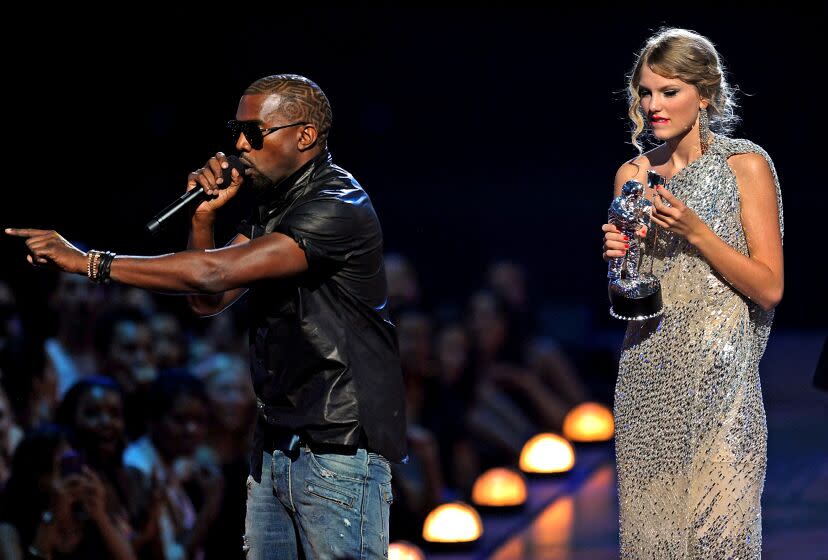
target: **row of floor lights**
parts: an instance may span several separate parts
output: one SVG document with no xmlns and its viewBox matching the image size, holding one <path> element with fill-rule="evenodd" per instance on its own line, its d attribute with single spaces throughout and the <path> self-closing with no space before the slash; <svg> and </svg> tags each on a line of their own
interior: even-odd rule
<svg viewBox="0 0 828 560">
<path fill-rule="evenodd" d="M 564 473 L 571 470 L 575 462 L 575 452 L 570 442 L 598 442 L 612 439 L 614 432 L 613 416 L 606 406 L 594 402 L 585 402 L 575 407 L 567 413 L 563 426 L 563 436 L 552 433 L 541 433 L 531 438 L 524 446 L 520 455 L 519 466 L 522 472 L 534 475 L 547 475 Z M 424 523 L 422 536 L 426 542 L 444 545 L 460 544 L 467 545 L 478 540 L 483 535 L 483 525 L 479 513 L 470 505 L 459 501 L 440 505 L 429 514 Z M 493 468 L 480 475 L 473 486 L 472 500 L 478 507 L 493 508 L 515 508 L 523 505 L 527 498 L 526 481 L 519 471 L 508 468 Z M 402 541 L 393 543 L 389 548 L 389 560 L 422 560 L 426 558 L 422 551 L 413 544 Z"/>
</svg>

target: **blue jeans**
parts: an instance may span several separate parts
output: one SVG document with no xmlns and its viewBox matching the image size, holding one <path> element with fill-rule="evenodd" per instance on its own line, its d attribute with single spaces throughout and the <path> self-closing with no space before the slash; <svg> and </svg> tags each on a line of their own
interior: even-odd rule
<svg viewBox="0 0 828 560">
<path fill-rule="evenodd" d="M 248 560 L 333 559 L 365 559 L 388 558 L 389 512 L 392 499 L 390 464 L 383 456 L 361 449 L 353 456 L 328 453 L 314 455 L 307 446 L 302 446 L 297 458 L 293 460 L 281 451 L 263 455 L 262 483 L 258 483 L 249 475 L 247 482 L 247 504 L 244 545 Z"/>
</svg>

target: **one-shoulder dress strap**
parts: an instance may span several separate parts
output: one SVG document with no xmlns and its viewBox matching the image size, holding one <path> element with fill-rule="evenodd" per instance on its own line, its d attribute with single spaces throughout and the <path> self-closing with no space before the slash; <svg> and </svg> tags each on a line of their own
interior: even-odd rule
<svg viewBox="0 0 828 560">
<path fill-rule="evenodd" d="M 780 232 L 784 238 L 784 230 L 783 209 L 780 184 L 776 169 L 772 159 L 765 149 L 750 140 L 744 139 L 734 139 L 717 135 L 714 142 L 711 145 L 711 149 L 723 157 L 725 161 L 730 157 L 734 155 L 746 153 L 755 153 L 764 157 L 770 167 L 774 180 L 776 191 Z"/>
</svg>

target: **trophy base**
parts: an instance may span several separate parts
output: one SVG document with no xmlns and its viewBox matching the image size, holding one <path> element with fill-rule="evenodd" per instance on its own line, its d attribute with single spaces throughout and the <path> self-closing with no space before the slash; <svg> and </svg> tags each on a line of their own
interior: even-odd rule
<svg viewBox="0 0 828 560">
<path fill-rule="evenodd" d="M 647 275 L 635 280 L 621 279 L 612 280 L 609 285 L 609 298 L 611 303 L 610 314 L 616 319 L 638 321 L 650 319 L 661 315 L 663 309 L 660 285 L 654 277 Z"/>
</svg>

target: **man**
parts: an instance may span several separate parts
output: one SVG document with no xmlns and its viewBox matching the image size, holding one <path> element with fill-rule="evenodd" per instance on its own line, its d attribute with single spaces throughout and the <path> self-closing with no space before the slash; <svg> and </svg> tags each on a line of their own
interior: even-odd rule
<svg viewBox="0 0 828 560">
<path fill-rule="evenodd" d="M 112 280 L 158 291 L 187 293 L 192 310 L 204 317 L 221 312 L 249 289 L 251 370 L 259 412 L 248 490 L 245 544 L 250 559 L 298 558 L 301 549 L 308 558 L 382 557 L 387 551 L 389 505 L 391 500 L 389 460 L 400 461 L 405 457 L 404 395 L 393 326 L 388 319 L 381 228 L 367 194 L 350 174 L 333 164 L 326 147 L 332 116 L 327 97 L 314 82 L 297 75 L 273 75 L 254 82 L 241 97 L 235 120 L 228 122 L 245 168 L 243 175 L 233 168 L 231 184 L 221 189 L 222 172 L 229 164 L 221 152 L 189 176 L 188 188 L 203 187 L 211 197 L 194 210 L 188 251 L 155 257 L 118 257 L 93 251 L 82 253 L 53 231 L 7 230 L 10 235 L 25 237 L 31 264 L 53 266 L 101 281 Z M 243 185 L 253 185 L 259 203 L 226 248 L 214 249 L 213 228 L 216 213 Z"/>
</svg>

